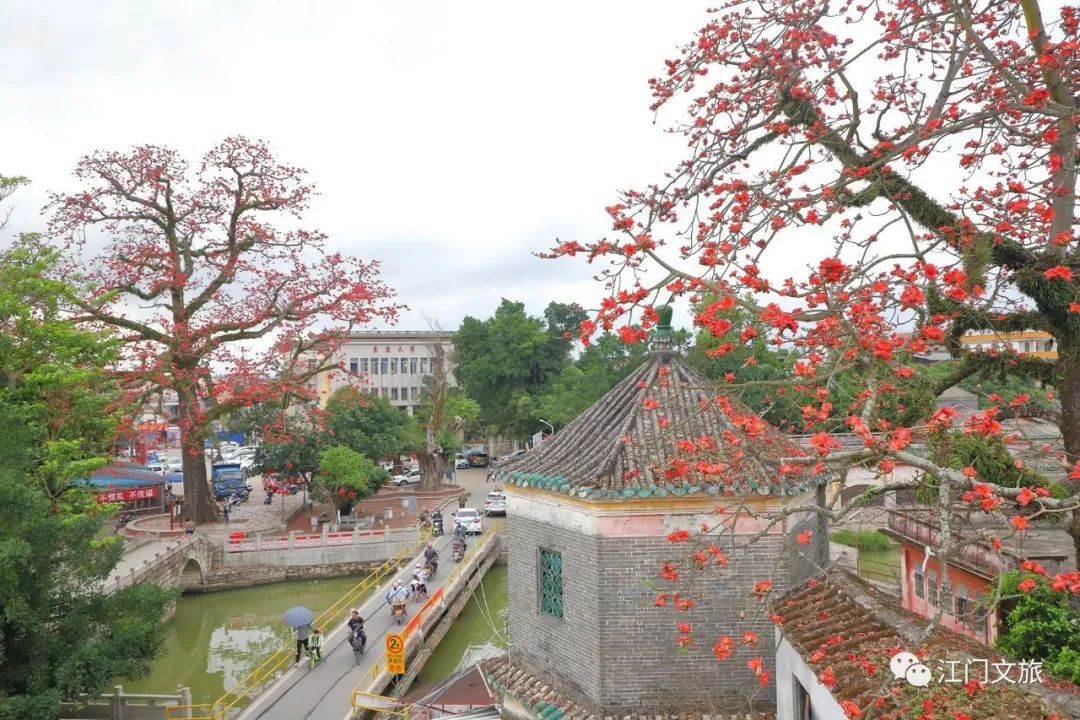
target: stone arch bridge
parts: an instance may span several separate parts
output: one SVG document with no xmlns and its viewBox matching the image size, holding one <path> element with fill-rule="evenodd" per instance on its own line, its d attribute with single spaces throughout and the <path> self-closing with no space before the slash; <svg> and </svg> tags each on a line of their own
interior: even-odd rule
<svg viewBox="0 0 1080 720">
<path fill-rule="evenodd" d="M 220 553 L 220 549 L 216 543 L 198 535 L 190 535 L 171 543 L 161 543 L 162 549 L 146 559 L 141 566 L 132 568 L 129 572 L 111 578 L 106 584 L 105 588 L 109 593 L 134 584 L 149 583 L 186 590 L 202 587 L 215 564 L 215 552 Z"/>
</svg>

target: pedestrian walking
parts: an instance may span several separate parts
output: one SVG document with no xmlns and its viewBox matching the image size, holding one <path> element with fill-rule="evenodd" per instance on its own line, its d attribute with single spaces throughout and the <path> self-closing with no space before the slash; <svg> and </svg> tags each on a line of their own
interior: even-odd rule
<svg viewBox="0 0 1080 720">
<path fill-rule="evenodd" d="M 229 523 L 230 517 L 231 507 L 231 503 L 227 501 L 224 505 L 223 511 L 223 515 L 225 523 Z"/>
<path fill-rule="evenodd" d="M 466 507 L 467 499 L 466 494 L 460 494 L 459 497 L 459 509 L 463 509 Z"/>
<path fill-rule="evenodd" d="M 189 518 L 185 521 L 184 528 L 185 534 L 190 536 L 194 534 L 195 530 L 195 526 L 192 520 Z"/>
</svg>

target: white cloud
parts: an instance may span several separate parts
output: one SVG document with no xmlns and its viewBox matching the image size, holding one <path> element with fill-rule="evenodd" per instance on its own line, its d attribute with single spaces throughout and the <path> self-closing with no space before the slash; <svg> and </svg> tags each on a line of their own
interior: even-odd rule
<svg viewBox="0 0 1080 720">
<path fill-rule="evenodd" d="M 0 137 L 5 138 L 4 173 L 30 175 L 35 185 L 19 195 L 13 230 L 40 229 L 45 191 L 73 189 L 70 172 L 80 154 L 150 142 L 175 147 L 194 159 L 225 135 L 239 133 L 269 141 L 283 160 L 308 168 L 322 194 L 313 202 L 307 222 L 331 234 L 335 248 L 384 261 L 384 276 L 412 309 L 398 325 L 422 327 L 422 312 L 453 328 L 465 314 L 488 315 L 503 296 L 524 300 L 533 313 L 554 299 L 595 305 L 602 291 L 584 261 L 541 262 L 530 253 L 549 247 L 556 237 L 589 240 L 608 234 L 609 220 L 602 208 L 613 201 L 615 189 L 655 180 L 682 155 L 681 141 L 653 125 L 647 81 L 708 17 L 699 2 L 549 2 L 537 7 L 498 2 L 415 3 L 295 2 L 79 3 L 26 1 L 9 4 L 0 34 L 0 63 L 4 68 Z"/>
</svg>

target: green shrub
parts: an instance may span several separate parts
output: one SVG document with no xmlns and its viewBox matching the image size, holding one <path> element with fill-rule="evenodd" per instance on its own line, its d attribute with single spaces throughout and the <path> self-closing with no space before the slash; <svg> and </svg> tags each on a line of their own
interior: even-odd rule
<svg viewBox="0 0 1080 720">
<path fill-rule="evenodd" d="M 830 539 L 835 542 L 868 551 L 884 551 L 892 547 L 892 542 L 884 535 L 876 531 L 864 531 L 838 530 L 830 533 Z"/>
</svg>

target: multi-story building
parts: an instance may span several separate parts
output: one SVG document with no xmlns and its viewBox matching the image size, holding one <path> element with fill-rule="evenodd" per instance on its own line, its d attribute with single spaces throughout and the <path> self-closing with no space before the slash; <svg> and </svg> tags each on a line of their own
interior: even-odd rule
<svg viewBox="0 0 1080 720">
<path fill-rule="evenodd" d="M 961 342 L 966 349 L 979 351 L 998 350 L 1008 350 L 1038 358 L 1056 360 L 1058 356 L 1056 340 L 1051 334 L 1044 331 L 1030 330 L 1011 332 L 998 332 L 990 330 L 978 330 L 965 333 L 961 338 Z"/>
<path fill-rule="evenodd" d="M 329 396 L 337 389 L 357 380 L 363 387 L 412 414 L 419 401 L 425 378 L 434 374 L 436 347 L 441 346 L 444 353 L 448 384 L 455 385 L 449 362 L 452 351 L 453 332 L 437 331 L 369 331 L 354 333 L 340 348 L 338 356 L 342 370 L 318 375 L 316 382 L 320 405 L 324 405 Z"/>
</svg>

